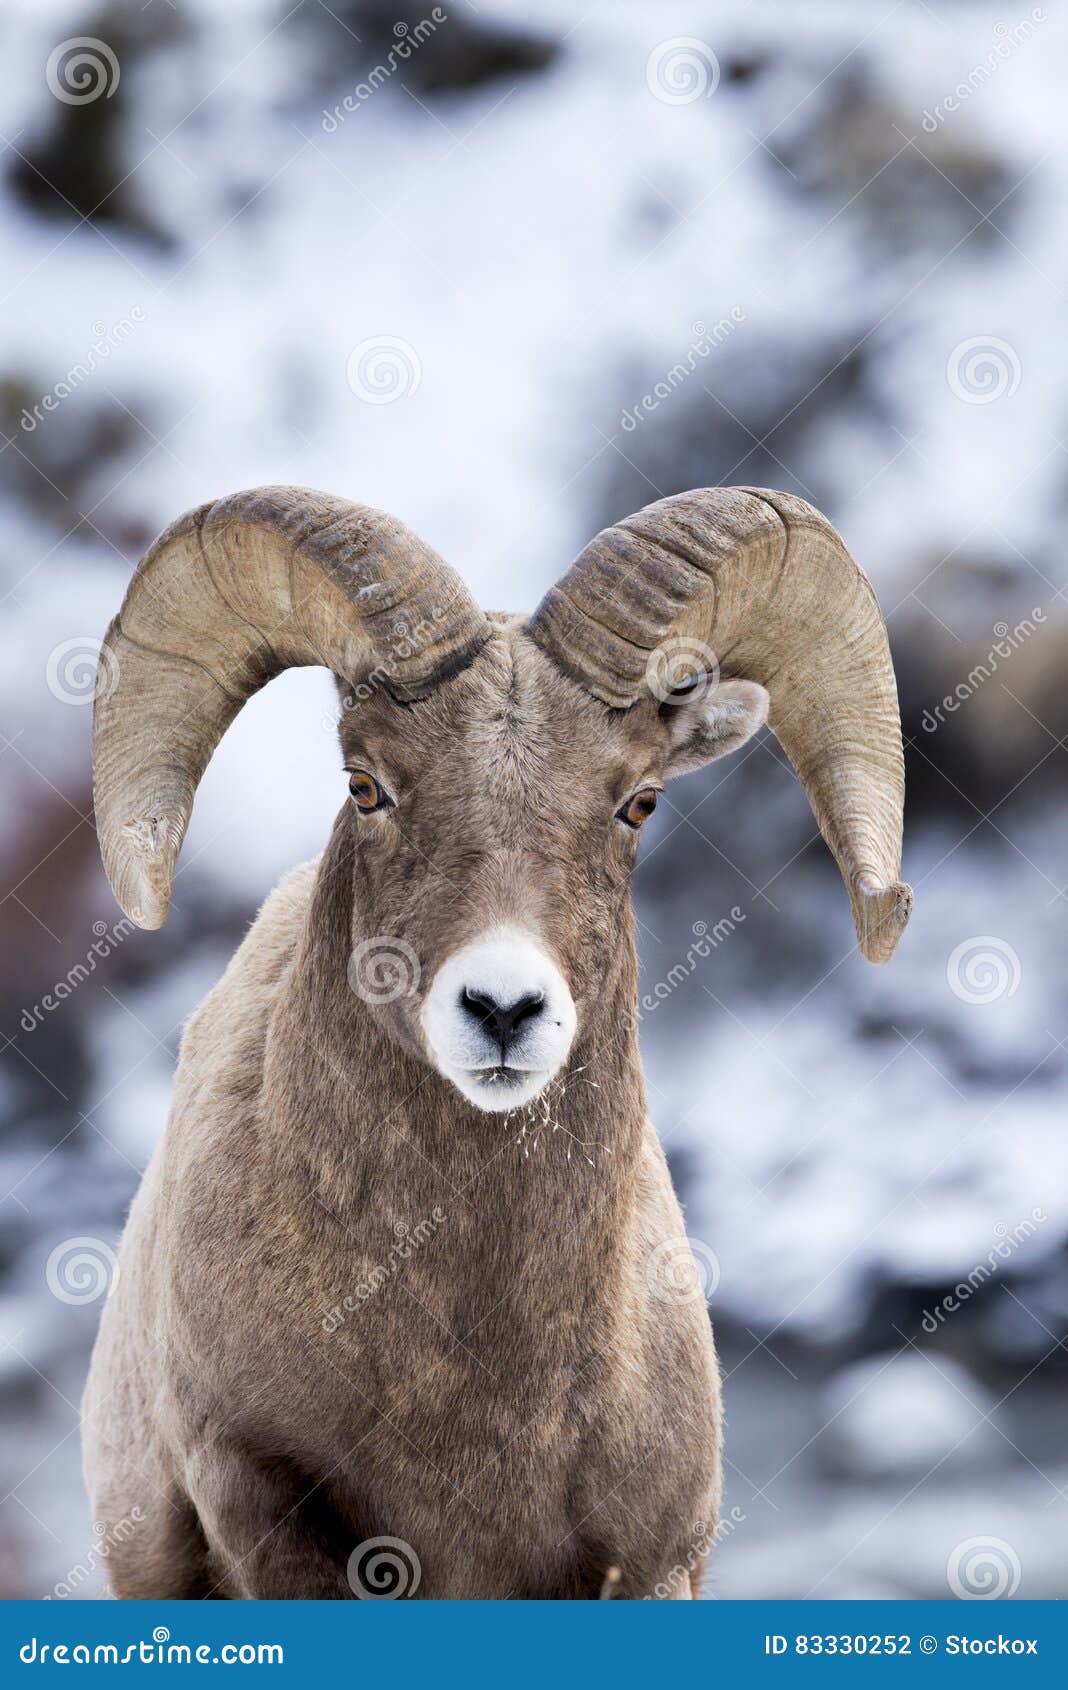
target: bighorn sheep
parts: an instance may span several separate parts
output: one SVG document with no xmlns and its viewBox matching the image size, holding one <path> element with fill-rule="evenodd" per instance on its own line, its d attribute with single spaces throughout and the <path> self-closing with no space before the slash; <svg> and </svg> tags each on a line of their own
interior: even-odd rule
<svg viewBox="0 0 1068 1690">
<path fill-rule="evenodd" d="M 637 967 L 628 889 L 640 831 L 664 779 L 736 749 L 768 718 L 802 782 L 851 898 L 861 952 L 876 963 L 892 956 L 912 899 L 899 877 L 904 778 L 896 690 L 882 621 L 870 586 L 825 518 L 794 496 L 752 489 L 703 490 L 661 500 L 595 537 L 530 619 L 481 613 L 452 569 L 400 523 L 367 507 L 285 486 L 227 497 L 184 516 L 148 551 L 106 636 L 95 722 L 96 813 L 103 858 L 119 903 L 144 928 L 161 926 L 196 786 L 219 739 L 247 698 L 288 665 L 325 664 L 344 690 L 340 732 L 350 791 L 322 856 L 284 879 L 184 1035 L 172 1117 L 132 1208 L 86 1391 L 86 1467 L 94 1515 L 105 1530 L 138 1508 L 144 1523 L 109 1558 L 120 1597 L 596 1597 L 610 1569 L 620 1596 L 694 1594 L 719 1501 L 720 1407 L 715 1355 L 704 1299 L 663 1294 L 685 1232 L 663 1154 L 646 1114 L 636 1028 Z M 666 695 L 669 678 L 702 670 L 700 683 Z"/>
</svg>

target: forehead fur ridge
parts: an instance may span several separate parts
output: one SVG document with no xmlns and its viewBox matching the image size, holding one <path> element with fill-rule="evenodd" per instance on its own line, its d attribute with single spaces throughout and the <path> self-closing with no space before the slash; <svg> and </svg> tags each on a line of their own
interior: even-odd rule
<svg viewBox="0 0 1068 1690">
<path fill-rule="evenodd" d="M 494 633 L 473 661 L 425 700 L 411 706 L 397 705 L 381 688 L 343 712 L 340 728 L 345 751 L 382 755 L 403 773 L 449 752 L 477 759 L 486 788 L 504 793 L 518 780 L 553 777 L 571 771 L 588 777 L 602 771 L 611 777 L 658 740 L 656 712 L 645 704 L 624 712 L 610 709 L 561 672 L 524 632 L 521 618 L 494 618 Z"/>
</svg>

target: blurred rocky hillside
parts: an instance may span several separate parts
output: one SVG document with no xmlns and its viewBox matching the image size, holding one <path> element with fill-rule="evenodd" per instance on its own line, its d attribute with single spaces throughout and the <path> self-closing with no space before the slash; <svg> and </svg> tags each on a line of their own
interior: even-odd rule
<svg viewBox="0 0 1068 1690">
<path fill-rule="evenodd" d="M 488 607 L 530 606 L 596 527 L 683 487 L 727 483 L 787 488 L 826 509 L 877 586 L 897 661 L 908 762 L 906 873 L 917 889 L 915 920 L 891 969 L 859 962 L 838 878 L 778 745 L 769 737 L 672 789 L 650 828 L 637 881 L 650 1102 L 685 1197 L 689 1231 L 716 1263 L 707 1285 L 727 1374 L 730 1530 L 715 1561 L 712 1595 L 944 1595 L 955 1548 L 975 1537 L 1011 1546 L 1021 1596 L 1063 1596 L 1068 1195 L 1064 841 L 1068 828 L 1064 357 L 1066 138 L 1054 68 L 1068 43 L 1066 18 L 963 0 L 564 6 L 457 0 L 412 12 L 388 0 L 84 5 L 10 0 L 3 22 L 0 311 L 0 729 L 0 1115 L 0 1408 L 10 1430 L 0 1462 L 0 1592 L 45 1595 L 93 1542 L 78 1473 L 77 1407 L 100 1296 L 55 1293 L 64 1247 L 87 1238 L 104 1263 L 165 1117 L 179 1031 L 280 872 L 320 849 L 342 796 L 328 677 L 289 673 L 242 713 L 204 779 L 165 931 L 130 933 L 103 880 L 91 824 L 89 728 L 94 652 L 141 549 L 176 513 L 218 493 L 267 481 L 318 485 L 398 512 L 456 564 Z M 722 936 L 693 963 L 696 923 Z"/>
</svg>

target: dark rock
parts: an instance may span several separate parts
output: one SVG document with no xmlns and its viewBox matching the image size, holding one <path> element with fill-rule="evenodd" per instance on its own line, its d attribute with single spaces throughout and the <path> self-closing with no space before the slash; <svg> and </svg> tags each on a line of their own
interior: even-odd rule
<svg viewBox="0 0 1068 1690">
<path fill-rule="evenodd" d="M 100 86 L 98 97 L 70 104 L 50 93 L 46 100 L 43 132 L 19 143 L 10 172 L 11 186 L 25 205 L 41 215 L 76 225 L 81 219 L 99 227 L 112 225 L 162 246 L 170 241 L 143 202 L 136 178 L 137 151 L 128 144 L 132 88 L 140 61 L 148 51 L 179 36 L 184 28 L 180 13 L 160 7 L 137 9 L 115 5 L 87 19 L 79 33 L 102 47 L 90 53 L 83 67 L 56 73 L 63 86 L 79 92 Z"/>
<path fill-rule="evenodd" d="M 412 11 L 395 0 L 344 0 L 327 10 L 312 0 L 303 0 L 286 25 L 314 42 L 321 88 L 335 88 L 343 78 L 361 82 L 379 65 L 389 66 L 398 83 L 418 95 L 435 95 L 468 91 L 495 81 L 522 77 L 545 69 L 557 57 L 558 45 L 546 36 L 445 6 L 446 19 L 417 40 L 415 31 L 432 10 L 427 6 L 412 22 Z M 410 37 L 410 49 L 404 59 L 390 57 Z"/>
<path fill-rule="evenodd" d="M 999 238 L 985 217 L 996 210 L 1003 227 L 1012 215 L 1011 178 L 1003 162 L 977 140 L 941 129 L 926 134 L 919 113 L 895 109 L 875 86 L 869 71 L 854 60 L 825 84 L 821 98 L 802 102 L 794 121 L 777 129 L 768 165 L 787 174 L 789 191 L 816 194 L 828 199 L 835 214 L 864 224 L 867 237 L 880 248 L 906 252 L 936 239 L 939 253 L 962 238 L 988 244 Z"/>
</svg>

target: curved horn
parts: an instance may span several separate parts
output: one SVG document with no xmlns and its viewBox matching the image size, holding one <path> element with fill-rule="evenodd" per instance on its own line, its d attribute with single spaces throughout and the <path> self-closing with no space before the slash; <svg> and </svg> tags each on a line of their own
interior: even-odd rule
<svg viewBox="0 0 1068 1690">
<path fill-rule="evenodd" d="M 596 536 L 542 602 L 528 626 L 530 634 L 562 668 L 607 704 L 624 709 L 651 692 L 658 649 L 668 640 L 710 650 L 723 673 L 763 683 L 771 696 L 770 724 L 791 760 L 850 895 L 861 951 L 873 963 L 890 959 L 911 912 L 912 890 L 899 880 L 904 780 L 896 686 L 883 623 L 871 586 L 828 521 L 805 501 L 787 494 L 759 489 L 700 489 L 656 502 Z"/>
<path fill-rule="evenodd" d="M 418 699 L 476 654 L 491 630 L 457 574 L 402 523 L 373 509 L 299 487 L 266 487 L 229 496 L 191 511 L 165 530 L 139 563 L 123 602 L 102 643 L 94 716 L 94 774 L 97 829 L 108 879 L 122 908 L 142 927 L 157 928 L 166 918 L 175 865 L 199 780 L 224 731 L 251 694 L 289 666 L 322 664 L 354 684 L 373 671 L 402 702 Z"/>
</svg>

